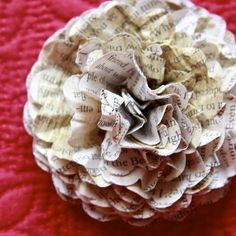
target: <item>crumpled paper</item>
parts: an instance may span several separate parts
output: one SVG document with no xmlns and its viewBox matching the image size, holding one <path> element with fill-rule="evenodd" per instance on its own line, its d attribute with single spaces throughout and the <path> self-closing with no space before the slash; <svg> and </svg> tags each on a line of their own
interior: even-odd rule
<svg viewBox="0 0 236 236">
<path fill-rule="evenodd" d="M 214 15 L 186 0 L 119 0 L 106 2 L 74 19 L 47 40 L 27 79 L 28 100 L 24 110 L 24 122 L 26 129 L 33 138 L 33 152 L 37 163 L 42 169 L 51 173 L 53 182 L 58 193 L 65 200 L 81 200 L 84 209 L 91 217 L 101 221 L 109 221 L 119 217 L 131 224 L 141 226 L 148 224 L 155 219 L 181 220 L 199 206 L 212 203 L 223 197 L 227 191 L 231 179 L 236 173 L 236 85 L 236 46 L 233 34 L 226 29 L 226 23 L 221 17 Z"/>
</svg>

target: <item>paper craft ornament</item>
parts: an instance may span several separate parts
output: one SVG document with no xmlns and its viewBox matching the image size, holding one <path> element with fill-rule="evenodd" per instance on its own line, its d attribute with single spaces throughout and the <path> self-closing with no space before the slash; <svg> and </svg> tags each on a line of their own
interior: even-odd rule
<svg viewBox="0 0 236 236">
<path fill-rule="evenodd" d="M 28 100 L 24 110 L 24 121 L 26 129 L 33 138 L 33 153 L 37 163 L 42 169 L 51 173 L 53 182 L 59 195 L 65 200 L 81 201 L 84 209 L 89 216 L 100 221 L 109 221 L 117 218 L 121 218 L 131 224 L 141 226 L 148 224 L 155 219 L 181 220 L 197 207 L 217 201 L 225 195 L 231 179 L 236 173 L 236 99 L 235 95 L 236 71 L 236 44 L 233 34 L 227 31 L 225 22 L 222 18 L 196 6 L 188 0 L 121 0 L 105 2 L 95 9 L 90 10 L 73 19 L 62 29 L 58 31 L 47 40 L 27 79 Z"/>
</svg>

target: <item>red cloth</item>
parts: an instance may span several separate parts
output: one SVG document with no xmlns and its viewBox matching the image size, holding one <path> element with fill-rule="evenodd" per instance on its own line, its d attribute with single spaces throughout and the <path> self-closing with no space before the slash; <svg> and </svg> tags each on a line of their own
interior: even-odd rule
<svg viewBox="0 0 236 236">
<path fill-rule="evenodd" d="M 181 223 L 174 223 L 158 221 L 146 228 L 135 228 L 120 221 L 109 223 L 99 223 L 89 218 L 83 211 L 80 206 L 74 206 L 60 199 L 55 191 L 49 174 L 42 171 L 36 165 L 31 150 L 32 138 L 26 134 L 22 122 L 22 109 L 26 100 L 25 79 L 40 50 L 45 39 L 62 26 L 72 17 L 78 15 L 85 10 L 98 5 L 100 0 L 0 0 L 0 236 L 56 236 L 61 235 L 102 236 L 162 235 L 178 236 L 183 235 L 209 235 L 219 236 L 236 235 L 236 181 L 232 184 L 231 189 L 227 197 L 212 206 L 204 208 Z M 236 0 L 194 0 L 199 4 L 222 16 L 227 20 L 229 29 L 236 33 Z"/>
</svg>

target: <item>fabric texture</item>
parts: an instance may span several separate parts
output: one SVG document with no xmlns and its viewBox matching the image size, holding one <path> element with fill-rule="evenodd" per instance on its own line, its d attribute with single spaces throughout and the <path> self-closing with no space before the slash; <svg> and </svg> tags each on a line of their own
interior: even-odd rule
<svg viewBox="0 0 236 236">
<path fill-rule="evenodd" d="M 85 10 L 98 5 L 102 1 L 96 0 L 0 0 L 0 121 L 0 236 L 56 236 L 65 235 L 98 236 L 121 235 L 125 236 L 142 235 L 150 236 L 155 235 L 172 235 L 176 236 L 185 235 L 232 236 L 236 235 L 236 179 L 232 184 L 228 195 L 217 203 L 200 209 L 185 220 L 179 223 L 162 221 L 157 221 L 145 228 L 135 228 L 118 220 L 111 223 L 99 223 L 89 218 L 83 211 L 80 204 L 73 205 L 60 199 L 53 186 L 50 174 L 44 172 L 36 165 L 32 153 L 32 138 L 25 132 L 22 121 L 23 106 L 26 100 L 25 79 L 32 65 L 36 59 L 44 41 L 54 32 L 61 27 L 72 17 L 80 14 Z M 228 28 L 236 34 L 236 0 L 195 0 L 194 2 L 224 17 L 228 24 Z"/>
</svg>

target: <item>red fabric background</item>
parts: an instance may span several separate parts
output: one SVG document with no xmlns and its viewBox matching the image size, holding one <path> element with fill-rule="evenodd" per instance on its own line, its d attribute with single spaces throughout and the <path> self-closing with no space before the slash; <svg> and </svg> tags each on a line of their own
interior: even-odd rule
<svg viewBox="0 0 236 236">
<path fill-rule="evenodd" d="M 174 223 L 158 221 L 146 228 L 135 228 L 120 221 L 109 223 L 102 223 L 96 222 L 88 217 L 79 206 L 73 206 L 58 197 L 51 182 L 50 175 L 40 170 L 35 164 L 31 148 L 32 138 L 25 133 L 22 122 L 22 109 L 26 100 L 25 79 L 46 38 L 63 25 L 72 17 L 78 15 L 83 11 L 99 4 L 100 0 L 0 0 L 0 236 L 54 236 L 58 235 L 105 236 L 160 235 L 175 236 L 186 235 L 231 236 L 236 235 L 236 181 L 234 181 L 227 197 L 216 204 L 201 210 L 181 223 Z M 227 21 L 230 30 L 236 33 L 236 0 L 194 0 L 199 4 L 224 17 Z"/>
</svg>

